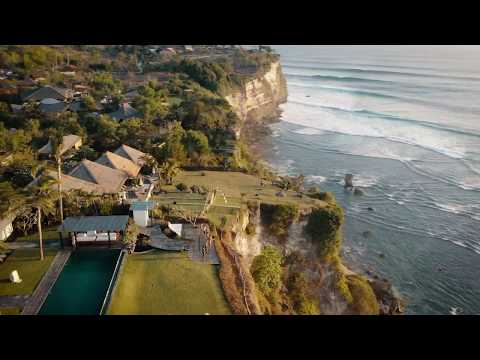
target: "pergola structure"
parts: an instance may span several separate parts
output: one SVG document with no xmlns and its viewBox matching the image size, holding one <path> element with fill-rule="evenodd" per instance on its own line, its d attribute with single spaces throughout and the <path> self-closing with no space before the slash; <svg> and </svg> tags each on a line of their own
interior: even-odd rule
<svg viewBox="0 0 480 360">
<path fill-rule="evenodd" d="M 76 248 L 79 244 L 102 245 L 108 244 L 110 247 L 113 241 L 121 241 L 127 226 L 129 218 L 127 215 L 121 216 L 100 216 L 78 217 L 67 217 L 64 221 L 58 228 L 60 243 L 63 248 L 65 246 L 64 241 L 63 234 L 68 232 L 68 244 Z"/>
</svg>

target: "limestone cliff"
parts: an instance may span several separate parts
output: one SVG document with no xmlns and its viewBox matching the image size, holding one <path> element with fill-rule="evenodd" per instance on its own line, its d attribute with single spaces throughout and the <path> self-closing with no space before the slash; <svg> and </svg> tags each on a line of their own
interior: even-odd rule
<svg viewBox="0 0 480 360">
<path fill-rule="evenodd" d="M 248 121 L 260 121 L 275 116 L 279 111 L 279 105 L 287 101 L 287 86 L 280 62 L 276 61 L 271 64 L 269 70 L 262 74 L 258 74 L 255 78 L 244 83 L 241 89 L 232 92 L 224 97 L 230 104 L 241 120 L 241 126 L 237 131 L 237 135 L 239 135 L 244 124 Z"/>
</svg>

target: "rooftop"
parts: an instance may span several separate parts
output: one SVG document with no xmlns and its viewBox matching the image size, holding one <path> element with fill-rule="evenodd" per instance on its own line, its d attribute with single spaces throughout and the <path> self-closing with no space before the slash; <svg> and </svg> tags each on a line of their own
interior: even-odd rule
<svg viewBox="0 0 480 360">
<path fill-rule="evenodd" d="M 61 154 L 62 154 L 74 147 L 78 142 L 82 140 L 80 136 L 76 135 L 67 135 L 63 137 L 63 140 L 61 148 Z M 49 142 L 37 151 L 41 154 L 51 154 L 52 152 L 52 146 L 50 140 L 49 141 Z"/>
<path fill-rule="evenodd" d="M 140 167 L 130 160 L 124 157 L 108 151 L 103 154 L 100 158 L 96 160 L 96 163 L 104 165 L 114 169 L 120 170 L 125 172 L 131 177 L 137 177 L 140 171 Z"/>
<path fill-rule="evenodd" d="M 128 215 L 123 215 L 119 216 L 101 216 L 79 217 L 69 217 L 64 220 L 63 224 L 59 226 L 58 231 L 61 232 L 77 232 L 98 231 L 105 232 L 124 231 L 127 225 L 129 217 Z"/>
<path fill-rule="evenodd" d="M 116 154 L 132 161 L 139 166 L 141 166 L 145 163 L 143 159 L 146 155 L 146 154 L 138 150 L 126 145 L 122 145 L 117 149 L 113 152 Z"/>
<path fill-rule="evenodd" d="M 146 211 L 154 209 L 156 205 L 156 202 L 154 201 L 136 201 L 130 205 L 130 210 L 135 211 Z"/>
</svg>

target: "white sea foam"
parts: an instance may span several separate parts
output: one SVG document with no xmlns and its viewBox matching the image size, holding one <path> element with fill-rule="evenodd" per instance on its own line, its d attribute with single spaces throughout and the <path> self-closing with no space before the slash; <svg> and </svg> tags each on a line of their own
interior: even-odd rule
<svg viewBox="0 0 480 360">
<path fill-rule="evenodd" d="M 480 204 L 461 204 L 449 203 L 447 204 L 435 203 L 435 206 L 442 211 L 451 213 L 459 215 L 467 216 L 475 220 L 480 221 Z"/>
<path fill-rule="evenodd" d="M 325 132 L 319 129 L 310 128 L 306 127 L 298 130 L 292 131 L 295 133 L 305 135 L 321 135 L 325 133 Z"/>
<path fill-rule="evenodd" d="M 318 175 L 310 175 L 305 178 L 305 179 L 307 182 L 316 183 L 322 183 L 326 181 L 327 179 L 326 177 Z"/>
</svg>

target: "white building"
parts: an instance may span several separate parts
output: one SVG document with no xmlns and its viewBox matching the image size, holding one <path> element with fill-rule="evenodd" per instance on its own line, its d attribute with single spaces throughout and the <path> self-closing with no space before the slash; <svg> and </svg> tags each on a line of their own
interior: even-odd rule
<svg viewBox="0 0 480 360">
<path fill-rule="evenodd" d="M 151 225 L 150 215 L 151 211 L 155 208 L 156 203 L 152 201 L 137 201 L 131 204 L 130 209 L 132 211 L 135 224 L 141 227 L 146 227 Z"/>
</svg>

